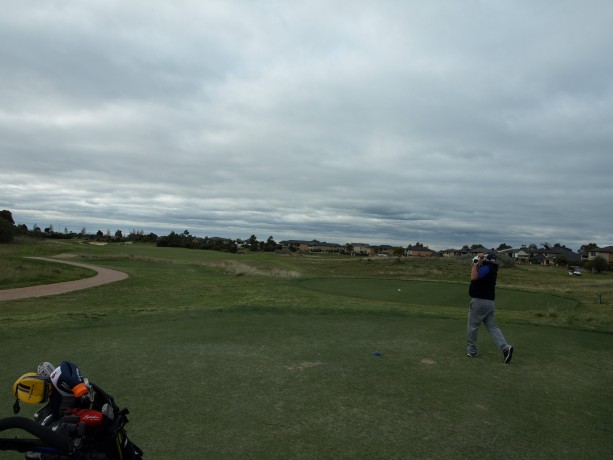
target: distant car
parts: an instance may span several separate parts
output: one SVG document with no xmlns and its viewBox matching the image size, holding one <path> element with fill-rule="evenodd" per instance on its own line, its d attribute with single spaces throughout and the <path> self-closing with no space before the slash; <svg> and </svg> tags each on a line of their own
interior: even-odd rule
<svg viewBox="0 0 613 460">
<path fill-rule="evenodd" d="M 569 271 L 569 275 L 572 276 L 581 276 L 582 274 L 580 270 L 576 268 L 571 268 Z"/>
</svg>

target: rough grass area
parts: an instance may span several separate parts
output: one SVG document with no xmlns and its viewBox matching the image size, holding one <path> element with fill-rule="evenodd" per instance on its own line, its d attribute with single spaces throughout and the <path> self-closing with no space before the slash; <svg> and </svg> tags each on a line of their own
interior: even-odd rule
<svg viewBox="0 0 613 460">
<path fill-rule="evenodd" d="M 293 270 L 289 270 L 281 268 L 275 267 L 264 268 L 237 261 L 232 260 L 228 261 L 210 262 L 208 266 L 221 269 L 226 273 L 237 276 L 266 276 L 284 278 L 297 278 L 301 276 L 300 272 Z"/>
<path fill-rule="evenodd" d="M 11 257 L 4 258 L 0 257 L 0 289 L 16 288 L 67 281 L 94 276 L 95 272 L 91 270 L 79 267 L 25 258 L 17 258 Z"/>
</svg>

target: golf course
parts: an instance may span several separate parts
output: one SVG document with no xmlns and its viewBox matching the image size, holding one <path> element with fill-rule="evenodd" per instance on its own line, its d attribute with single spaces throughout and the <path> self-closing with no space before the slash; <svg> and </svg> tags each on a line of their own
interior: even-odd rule
<svg viewBox="0 0 613 460">
<path fill-rule="evenodd" d="M 92 278 L 96 271 L 62 262 L 75 262 L 126 273 L 127 279 L 55 295 L 0 301 L 0 418 L 13 415 L 12 385 L 20 375 L 35 371 L 41 361 L 76 363 L 86 377 L 113 395 L 119 406 L 129 408 L 128 435 L 150 459 L 450 459 L 613 459 L 613 272 L 570 277 L 565 266 L 501 266 L 496 301 L 498 324 L 515 350 L 511 364 L 506 363 L 483 327 L 479 335 L 479 358 L 467 358 L 465 338 L 470 259 L 455 258 L 358 257 L 318 254 L 231 253 L 161 247 L 146 243 L 94 245 L 78 240 L 38 240 L 22 237 L 0 247 L 0 290 Z M 39 406 L 23 404 L 20 415 L 32 416 Z M 2 452 L 1 459 L 23 458 L 23 454 Z"/>
</svg>

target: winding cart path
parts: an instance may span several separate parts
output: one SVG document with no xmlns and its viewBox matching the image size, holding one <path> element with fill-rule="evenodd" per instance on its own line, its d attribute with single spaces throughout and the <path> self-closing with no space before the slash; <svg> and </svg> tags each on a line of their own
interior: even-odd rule
<svg viewBox="0 0 613 460">
<path fill-rule="evenodd" d="M 80 290 L 115 282 L 128 278 L 128 274 L 126 273 L 97 266 L 75 262 L 51 258 L 37 257 L 30 258 L 58 263 L 62 263 L 90 269 L 98 273 L 90 278 L 51 284 L 19 288 L 0 290 L 0 301 L 14 300 L 32 297 L 40 297 L 61 294 L 73 291 Z"/>
</svg>

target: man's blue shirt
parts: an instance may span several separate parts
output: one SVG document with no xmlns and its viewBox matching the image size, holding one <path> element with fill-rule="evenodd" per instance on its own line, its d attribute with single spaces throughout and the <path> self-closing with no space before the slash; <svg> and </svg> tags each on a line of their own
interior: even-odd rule
<svg viewBox="0 0 613 460">
<path fill-rule="evenodd" d="M 478 278 L 480 279 L 486 276 L 490 273 L 490 267 L 486 264 L 484 264 L 479 267 L 478 268 Z"/>
</svg>

